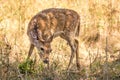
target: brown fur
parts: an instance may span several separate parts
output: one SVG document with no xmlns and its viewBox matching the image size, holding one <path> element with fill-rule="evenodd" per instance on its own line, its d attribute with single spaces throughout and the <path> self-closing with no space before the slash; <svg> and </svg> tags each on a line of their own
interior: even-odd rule
<svg viewBox="0 0 120 80">
<path fill-rule="evenodd" d="M 38 51 L 40 51 L 40 53 L 39 53 L 41 58 L 43 58 L 44 62 L 47 63 L 49 62 L 49 54 L 51 51 L 51 46 L 50 44 L 55 37 L 59 36 L 67 41 L 71 48 L 71 56 L 70 61 L 68 67 L 68 69 L 73 59 L 75 52 L 76 54 L 76 60 L 77 68 L 79 69 L 80 67 L 78 58 L 79 56 L 78 49 L 79 49 L 78 47 L 79 43 L 77 39 L 75 38 L 78 37 L 79 37 L 80 27 L 80 18 L 77 12 L 74 11 L 69 9 L 63 9 L 53 8 L 49 8 L 51 9 L 47 9 L 40 12 L 32 18 L 28 26 L 28 30 L 27 33 L 29 37 L 31 42 L 31 46 L 29 51 L 28 58 L 31 56 L 34 46 L 37 47 Z"/>
</svg>

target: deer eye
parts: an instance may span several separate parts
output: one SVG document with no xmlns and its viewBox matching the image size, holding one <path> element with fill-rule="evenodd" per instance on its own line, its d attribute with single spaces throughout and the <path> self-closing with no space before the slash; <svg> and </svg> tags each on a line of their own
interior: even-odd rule
<svg viewBox="0 0 120 80">
<path fill-rule="evenodd" d="M 40 47 L 41 51 L 44 51 L 44 48 L 41 47 L 41 49 Z"/>
</svg>

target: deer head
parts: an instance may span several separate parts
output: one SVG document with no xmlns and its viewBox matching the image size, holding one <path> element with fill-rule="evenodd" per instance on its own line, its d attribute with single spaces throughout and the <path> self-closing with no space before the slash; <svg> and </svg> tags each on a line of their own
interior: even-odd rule
<svg viewBox="0 0 120 80">
<path fill-rule="evenodd" d="M 41 34 L 44 33 L 42 31 L 37 29 L 38 28 L 34 28 L 34 30 L 31 30 L 30 35 L 32 37 L 31 41 L 38 50 L 40 58 L 42 59 L 44 63 L 48 64 L 49 62 L 49 56 L 52 50 L 51 47 L 51 43 L 53 39 L 54 38 L 60 35 L 60 34 L 64 34 L 64 32 L 62 31 L 57 32 L 53 34 L 49 31 L 50 32 L 44 32 L 46 34 Z"/>
</svg>

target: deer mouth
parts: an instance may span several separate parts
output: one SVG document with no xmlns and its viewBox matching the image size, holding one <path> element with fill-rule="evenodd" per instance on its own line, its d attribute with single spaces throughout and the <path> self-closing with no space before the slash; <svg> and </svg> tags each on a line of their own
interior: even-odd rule
<svg viewBox="0 0 120 80">
<path fill-rule="evenodd" d="M 47 64 L 47 68 L 49 69 L 49 59 L 45 59 L 44 61 L 43 59 L 43 63 Z"/>
<path fill-rule="evenodd" d="M 46 59 L 42 61 L 46 64 L 50 63 L 49 62 L 49 61 L 50 60 Z"/>
</svg>

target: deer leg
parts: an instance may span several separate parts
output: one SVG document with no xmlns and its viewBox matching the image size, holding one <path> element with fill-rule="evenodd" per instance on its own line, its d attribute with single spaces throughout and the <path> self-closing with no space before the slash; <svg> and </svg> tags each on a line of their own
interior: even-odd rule
<svg viewBox="0 0 120 80">
<path fill-rule="evenodd" d="M 31 43 L 29 50 L 27 60 L 29 59 L 33 51 L 34 47 L 33 43 L 32 45 Z"/>
<path fill-rule="evenodd" d="M 69 63 L 67 69 L 67 71 L 70 67 L 74 57 L 74 53 L 72 51 Z"/>
<path fill-rule="evenodd" d="M 77 69 L 80 70 L 79 57 L 79 44 L 78 40 L 75 40 L 76 52 L 76 61 Z"/>
<path fill-rule="evenodd" d="M 71 49 L 71 55 L 68 66 L 67 70 L 68 70 L 72 62 L 74 57 L 75 49 L 73 42 L 74 41 L 68 41 L 68 43 Z"/>
</svg>

